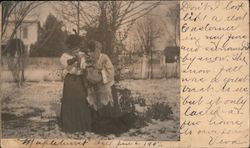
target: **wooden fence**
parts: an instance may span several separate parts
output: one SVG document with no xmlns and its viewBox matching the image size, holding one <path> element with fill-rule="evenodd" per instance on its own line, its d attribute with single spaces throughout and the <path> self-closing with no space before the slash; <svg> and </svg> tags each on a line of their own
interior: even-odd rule
<svg viewBox="0 0 250 148">
<path fill-rule="evenodd" d="M 179 63 L 172 63 L 156 64 L 152 64 L 152 68 L 151 65 L 151 64 L 147 62 L 145 64 L 142 60 L 138 62 L 137 62 L 122 69 L 121 76 L 122 78 L 129 79 L 151 79 L 168 78 L 179 77 L 180 75 L 179 67 Z"/>
<path fill-rule="evenodd" d="M 25 62 L 25 70 L 24 75 L 25 81 L 62 81 L 66 73 L 66 71 L 65 71 L 60 63 L 59 58 L 54 58 L 40 57 L 38 58 L 28 58 Z M 153 64 L 152 69 L 152 74 L 154 75 L 151 75 L 151 67 L 147 60 L 146 62 L 142 59 L 137 62 L 121 68 L 121 69 L 118 74 L 121 78 L 126 79 L 143 79 L 154 78 L 152 79 L 159 78 L 164 78 L 179 77 L 179 64 L 177 63 L 172 63 L 158 64 L 160 63 Z M 2 81 L 6 81 L 10 82 L 13 81 L 13 78 L 10 71 L 9 72 L 5 56 L 2 60 L 1 65 L 1 76 L 0 80 Z"/>
</svg>

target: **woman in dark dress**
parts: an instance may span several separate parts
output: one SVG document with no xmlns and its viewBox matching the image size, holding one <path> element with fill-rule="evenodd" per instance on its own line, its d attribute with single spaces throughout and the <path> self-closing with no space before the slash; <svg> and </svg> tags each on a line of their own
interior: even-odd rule
<svg viewBox="0 0 250 148">
<path fill-rule="evenodd" d="M 62 131 L 70 133 L 77 132 L 82 132 L 87 131 L 91 129 L 91 117 L 90 108 L 86 99 L 87 96 L 86 79 L 84 72 L 85 67 L 84 66 L 85 58 L 84 53 L 80 51 L 80 44 L 81 40 L 79 36 L 75 35 L 70 35 L 66 40 L 66 45 L 71 49 L 67 52 L 63 53 L 60 59 L 61 62 L 64 66 L 67 71 L 67 75 L 65 76 L 63 90 L 63 95 L 61 109 L 61 116 L 60 114 L 61 122 Z"/>
</svg>

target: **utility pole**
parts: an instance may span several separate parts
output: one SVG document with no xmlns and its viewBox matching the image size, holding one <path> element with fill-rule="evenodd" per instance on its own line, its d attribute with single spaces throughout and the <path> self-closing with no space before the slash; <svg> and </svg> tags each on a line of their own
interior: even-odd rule
<svg viewBox="0 0 250 148">
<path fill-rule="evenodd" d="M 151 57 L 151 67 L 150 72 L 151 70 L 150 79 L 153 79 L 153 44 L 151 39 L 150 43 L 151 41 L 150 45 L 151 44 L 150 50 L 151 52 L 150 51 L 151 55 L 150 54 Z"/>
<path fill-rule="evenodd" d="M 151 47 L 151 65 L 150 72 L 151 70 L 150 79 L 154 78 L 153 77 L 153 52 Z"/>
</svg>

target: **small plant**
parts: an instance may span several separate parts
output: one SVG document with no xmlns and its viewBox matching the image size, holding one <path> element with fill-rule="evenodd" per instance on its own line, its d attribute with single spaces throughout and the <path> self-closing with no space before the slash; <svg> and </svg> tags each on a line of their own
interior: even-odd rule
<svg viewBox="0 0 250 148">
<path fill-rule="evenodd" d="M 119 101 L 119 105 L 122 112 L 131 113 L 133 113 L 135 110 L 135 103 L 133 98 L 131 94 L 131 90 L 130 90 L 126 88 L 122 89 L 123 88 L 119 88 L 117 89 Z"/>
<path fill-rule="evenodd" d="M 139 104 L 139 105 L 144 107 L 145 105 L 146 107 L 146 100 L 140 96 L 136 98 L 135 97 L 134 102 L 135 104 Z"/>
<path fill-rule="evenodd" d="M 162 103 L 156 102 L 158 103 L 154 103 L 152 106 L 148 107 L 148 110 L 146 112 L 146 118 L 149 119 L 147 118 L 152 119 L 160 119 L 161 121 L 168 120 L 172 118 L 172 113 L 173 115 L 172 109 L 169 105 L 168 103 Z"/>
</svg>

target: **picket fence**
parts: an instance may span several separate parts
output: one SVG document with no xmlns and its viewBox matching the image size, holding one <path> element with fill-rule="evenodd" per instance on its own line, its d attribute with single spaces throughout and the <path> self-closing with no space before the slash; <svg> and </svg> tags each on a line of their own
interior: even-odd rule
<svg viewBox="0 0 250 148">
<path fill-rule="evenodd" d="M 62 81 L 66 73 L 66 71 L 65 71 L 60 63 L 59 58 L 55 58 L 41 57 L 37 58 L 33 57 L 32 58 L 28 58 L 25 62 L 25 70 L 24 75 L 25 81 Z M 166 78 L 179 77 L 180 72 L 179 71 L 179 63 L 175 63 L 153 64 L 153 74 L 151 77 L 151 68 L 150 64 L 143 62 L 143 58 L 137 62 L 133 64 L 123 67 L 116 73 L 121 79 L 146 79 L 153 78 L 151 79 Z M 8 69 L 7 63 L 7 59 L 4 57 L 1 62 L 1 76 L 0 80 L 6 82 L 12 82 L 13 78 L 11 73 Z"/>
</svg>

